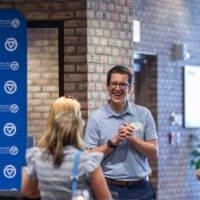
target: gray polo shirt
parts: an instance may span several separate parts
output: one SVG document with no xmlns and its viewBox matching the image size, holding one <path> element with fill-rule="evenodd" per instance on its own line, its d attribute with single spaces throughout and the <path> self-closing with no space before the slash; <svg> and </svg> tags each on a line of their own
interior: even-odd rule
<svg viewBox="0 0 200 200">
<path fill-rule="evenodd" d="M 108 103 L 107 103 L 99 109 L 93 112 L 90 117 L 88 121 L 85 135 L 85 139 L 86 147 L 91 148 L 105 144 L 112 136 L 116 134 L 119 128 L 122 124 L 126 122 L 130 123 L 135 122 L 140 125 L 141 128 L 135 132 L 136 135 L 145 141 L 157 139 L 157 135 L 154 121 L 152 115 L 148 109 L 142 106 L 137 105 L 129 102 L 126 111 L 122 113 L 115 113 L 110 107 Z M 113 150 L 111 154 L 104 158 L 102 162 L 102 166 L 105 177 L 114 179 L 129 180 L 136 180 L 141 179 L 151 174 L 151 169 L 148 163 L 147 157 L 142 154 L 135 149 L 134 146 L 127 141 L 123 141 L 118 144 L 117 148 Z"/>
</svg>

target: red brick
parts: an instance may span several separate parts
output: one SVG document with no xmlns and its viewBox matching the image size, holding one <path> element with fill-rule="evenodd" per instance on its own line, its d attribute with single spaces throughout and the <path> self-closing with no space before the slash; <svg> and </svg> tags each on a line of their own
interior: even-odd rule
<svg viewBox="0 0 200 200">
<path fill-rule="evenodd" d="M 88 13 L 84 10 L 77 10 L 76 13 L 76 18 L 81 18 L 82 19 L 86 18 L 87 14 Z"/>
<path fill-rule="evenodd" d="M 62 2 L 53 2 L 49 3 L 49 9 L 55 11 L 63 11 L 64 5 L 64 3 Z"/>
<path fill-rule="evenodd" d="M 86 27 L 86 20 L 82 20 L 78 19 L 80 20 L 76 19 L 71 19 L 73 20 L 66 20 L 64 23 L 64 27 L 66 28 L 70 28 L 75 27 L 73 28 L 82 27 Z"/>
<path fill-rule="evenodd" d="M 86 9 L 86 1 L 76 1 L 78 2 L 73 1 L 69 2 L 71 1 L 67 1 L 65 5 L 65 8 L 70 10 L 85 9 Z"/>
<path fill-rule="evenodd" d="M 81 73 L 77 73 L 75 74 L 66 74 L 64 75 L 65 79 L 66 80 L 68 81 L 66 82 L 74 82 L 87 81 L 87 74 Z"/>
<path fill-rule="evenodd" d="M 76 45 L 74 44 L 78 45 L 81 44 L 86 44 L 86 42 L 87 42 L 85 37 L 83 36 L 69 36 L 65 38 L 64 41 L 65 45 L 74 45 L 72 44 Z"/>
<path fill-rule="evenodd" d="M 64 59 L 65 62 L 72 63 L 86 62 L 87 61 L 86 56 L 87 55 L 79 55 L 81 56 L 76 55 L 72 55 L 70 56 L 66 55 Z"/>
</svg>

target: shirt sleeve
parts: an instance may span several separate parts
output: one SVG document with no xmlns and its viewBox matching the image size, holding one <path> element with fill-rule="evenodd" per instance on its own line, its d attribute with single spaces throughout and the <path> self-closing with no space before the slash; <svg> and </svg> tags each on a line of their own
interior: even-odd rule
<svg viewBox="0 0 200 200">
<path fill-rule="evenodd" d="M 85 169 L 84 171 L 86 172 L 87 176 L 89 176 L 91 172 L 92 172 L 99 167 L 101 162 L 103 158 L 103 153 L 97 152 L 90 152 L 92 153 L 87 152 L 86 157 L 87 155 L 87 159 L 85 165 L 84 164 Z"/>
<path fill-rule="evenodd" d="M 157 139 L 158 137 L 157 138 L 157 133 L 155 123 L 152 115 L 150 111 L 148 110 L 147 109 L 147 114 L 146 118 L 145 122 L 146 120 L 145 127 L 145 139 L 146 141 L 151 140 Z"/>
<path fill-rule="evenodd" d="M 37 180 L 35 165 L 36 157 L 37 156 L 39 152 L 39 148 L 35 147 L 29 149 L 27 149 L 26 156 L 26 165 L 27 166 L 23 167 L 23 171 L 25 171 L 25 173 L 29 175 L 33 180 Z"/>
<path fill-rule="evenodd" d="M 93 148 L 100 145 L 99 142 L 100 141 L 99 136 L 99 130 L 97 121 L 95 116 L 95 112 L 89 117 L 86 129 L 84 138 L 85 144 L 87 148 Z"/>
</svg>

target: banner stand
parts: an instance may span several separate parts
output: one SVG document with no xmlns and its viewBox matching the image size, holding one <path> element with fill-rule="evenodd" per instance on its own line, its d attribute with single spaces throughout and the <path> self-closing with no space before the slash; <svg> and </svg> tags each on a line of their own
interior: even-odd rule
<svg viewBox="0 0 200 200">
<path fill-rule="evenodd" d="M 25 158 L 27 134 L 27 23 L 25 18 L 17 10 L 11 9 L 0 9 L 0 80 L 0 159 L 0 192 L 5 191 L 20 191 L 21 187 L 21 169 L 25 164 Z"/>
</svg>

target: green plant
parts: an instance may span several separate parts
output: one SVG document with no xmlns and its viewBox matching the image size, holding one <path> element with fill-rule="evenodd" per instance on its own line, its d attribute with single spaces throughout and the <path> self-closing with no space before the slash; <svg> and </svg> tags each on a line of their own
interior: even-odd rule
<svg viewBox="0 0 200 200">
<path fill-rule="evenodd" d="M 194 166 L 196 170 L 200 168 L 200 149 L 198 148 L 194 150 L 193 150 L 191 154 L 192 156 L 191 162 L 191 166 Z M 197 146 L 200 147 L 200 145 Z"/>
</svg>

